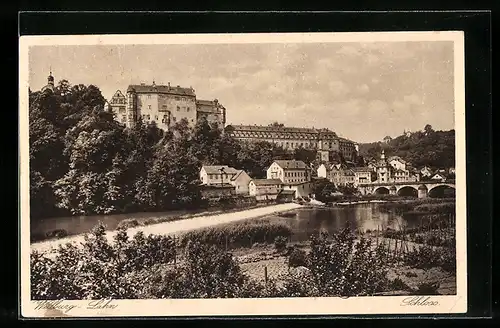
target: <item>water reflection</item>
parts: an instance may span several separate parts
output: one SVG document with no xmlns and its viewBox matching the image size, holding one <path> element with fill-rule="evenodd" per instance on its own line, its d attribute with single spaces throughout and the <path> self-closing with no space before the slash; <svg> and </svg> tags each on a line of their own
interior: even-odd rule
<svg viewBox="0 0 500 328">
<path fill-rule="evenodd" d="M 115 230 L 120 222 L 126 219 L 134 219 L 140 222 L 147 220 L 161 218 L 173 218 L 179 216 L 201 212 L 204 212 L 200 210 L 197 211 L 181 210 L 180 211 L 139 213 L 127 214 L 106 215 L 84 216 L 64 217 L 43 219 L 31 223 L 31 234 L 44 234 L 48 232 L 63 229 L 70 235 L 85 233 L 89 231 L 100 222 L 103 222 L 108 230 Z"/>
<path fill-rule="evenodd" d="M 317 234 L 322 230 L 332 233 L 339 231 L 347 227 L 365 232 L 369 230 L 373 231 L 378 229 L 383 230 L 390 228 L 396 230 L 415 227 L 419 225 L 419 218 L 413 218 L 403 219 L 399 214 L 380 212 L 378 203 L 368 203 L 342 206 L 329 208 L 306 208 L 298 209 L 295 216 L 283 217 L 276 216 L 276 220 L 283 220 L 290 224 L 294 232 L 292 240 L 297 241 L 307 240 L 313 234 Z M 109 230 L 114 230 L 123 219 L 135 219 L 139 222 L 150 219 L 174 217 L 201 212 L 184 210 L 185 211 L 176 211 L 153 213 L 144 213 L 109 215 L 54 218 L 33 222 L 31 228 L 32 233 L 43 234 L 47 232 L 62 229 L 66 230 L 69 235 L 73 235 L 88 232 L 100 221 L 104 222 Z"/>
<path fill-rule="evenodd" d="M 417 226 L 417 222 L 413 220 L 404 220 L 401 216 L 394 213 L 390 213 L 380 212 L 378 204 L 359 204 L 330 208 L 310 208 L 298 209 L 295 217 L 287 218 L 279 218 L 290 224 L 294 232 L 292 239 L 294 241 L 300 241 L 307 240 L 311 235 L 316 234 L 323 230 L 332 233 L 337 232 L 345 228 L 357 229 L 363 232 L 369 231 L 390 229 L 399 230 L 405 228 L 412 228 Z"/>
</svg>

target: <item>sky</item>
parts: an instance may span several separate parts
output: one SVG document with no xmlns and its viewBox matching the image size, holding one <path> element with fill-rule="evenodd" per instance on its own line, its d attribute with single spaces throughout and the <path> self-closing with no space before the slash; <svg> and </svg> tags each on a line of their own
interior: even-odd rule
<svg viewBox="0 0 500 328">
<path fill-rule="evenodd" d="M 35 46 L 29 48 L 29 83 L 31 90 L 39 90 L 46 84 L 50 68 L 56 81 L 66 79 L 72 84 L 97 85 L 107 100 L 118 90 L 125 92 L 129 84 L 150 83 L 177 85 L 194 88 L 198 99 L 217 100 L 227 108 L 227 124 L 269 124 L 276 121 L 288 126 L 301 127 L 329 128 L 342 136 L 358 142 L 372 142 L 381 140 L 386 136 L 397 137 L 405 130 L 418 131 L 428 123 L 436 130 L 454 129 L 454 92 L 453 41 L 416 41 L 412 42 L 352 42 L 251 44 L 210 44 Z"/>
</svg>

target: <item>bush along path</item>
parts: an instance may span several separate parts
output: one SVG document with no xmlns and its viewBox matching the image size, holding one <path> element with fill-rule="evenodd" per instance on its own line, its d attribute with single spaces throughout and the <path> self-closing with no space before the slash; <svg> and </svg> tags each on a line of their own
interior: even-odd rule
<svg viewBox="0 0 500 328">
<path fill-rule="evenodd" d="M 360 294 L 371 294 L 385 290 L 390 286 L 386 276 L 389 263 L 385 257 L 383 249 L 371 250 L 366 242 L 354 243 L 354 239 L 348 232 L 334 236 L 331 240 L 321 237 L 311 239 L 311 251 L 307 256 L 307 274 L 297 275 L 293 270 L 281 277 L 279 282 L 271 279 L 263 283 L 253 279 L 244 273 L 238 261 L 232 254 L 217 246 L 204 244 L 197 241 L 188 241 L 182 252 L 182 260 L 176 263 L 176 251 L 172 237 L 151 235 L 146 236 L 140 231 L 131 238 L 124 229 L 120 229 L 111 243 L 105 236 L 105 229 L 98 225 L 85 239 L 80 248 L 71 244 L 61 245 L 53 258 L 35 251 L 31 252 L 31 290 L 33 299 L 87 299 L 110 298 L 120 299 L 151 298 L 212 298 L 247 297 L 339 296 L 354 296 Z"/>
</svg>

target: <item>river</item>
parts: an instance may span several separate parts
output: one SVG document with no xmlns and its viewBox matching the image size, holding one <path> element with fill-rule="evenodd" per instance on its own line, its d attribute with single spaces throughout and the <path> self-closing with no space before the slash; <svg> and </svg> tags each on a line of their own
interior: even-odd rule
<svg viewBox="0 0 500 328">
<path fill-rule="evenodd" d="M 390 228 L 396 230 L 402 227 L 412 228 L 418 223 L 405 220 L 399 215 L 380 211 L 378 203 L 366 203 L 364 204 L 341 205 L 334 207 L 307 207 L 296 209 L 291 216 L 282 217 L 274 216 L 278 220 L 283 220 L 291 225 L 294 232 L 293 237 L 294 241 L 301 241 L 307 239 L 312 234 L 316 234 L 323 230 L 330 232 L 335 232 L 347 227 L 364 231 Z M 88 216 L 47 219 L 31 223 L 31 234 L 43 234 L 56 230 L 65 230 L 69 236 L 82 234 L 87 232 L 99 222 L 104 222 L 108 230 L 114 230 L 123 219 L 135 219 L 139 221 L 158 218 L 177 217 L 188 214 L 200 213 L 203 211 L 171 211 L 169 212 L 124 214 L 114 215 Z"/>
<path fill-rule="evenodd" d="M 376 203 L 365 203 L 361 204 L 344 205 L 333 207 L 300 208 L 294 211 L 294 215 L 283 217 L 276 217 L 277 220 L 283 220 L 291 225 L 293 233 L 292 241 L 303 241 L 309 239 L 310 235 L 317 234 L 322 230 L 331 233 L 337 232 L 347 227 L 364 232 L 378 230 L 376 229 L 385 230 L 388 228 L 395 230 L 399 230 L 403 228 L 413 228 L 419 226 L 419 220 L 405 219 L 400 215 L 393 213 L 384 212 L 380 210 L 380 204 Z"/>
</svg>

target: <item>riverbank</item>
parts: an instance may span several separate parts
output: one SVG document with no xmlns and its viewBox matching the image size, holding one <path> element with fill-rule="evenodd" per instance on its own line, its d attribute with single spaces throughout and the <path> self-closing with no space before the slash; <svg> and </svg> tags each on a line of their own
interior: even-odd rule
<svg viewBox="0 0 500 328">
<path fill-rule="evenodd" d="M 261 207 L 228 213 L 226 212 L 213 215 L 201 216 L 143 226 L 132 227 L 127 229 L 128 235 L 133 235 L 140 231 L 146 234 L 169 235 L 183 233 L 189 231 L 216 225 L 244 220 L 257 218 L 269 215 L 292 210 L 302 207 L 301 205 L 294 203 L 281 204 Z M 79 244 L 84 241 L 84 234 L 81 234 L 54 240 L 50 240 L 33 243 L 31 245 L 31 250 L 36 250 L 40 252 L 50 251 L 58 247 L 67 243 Z M 116 235 L 117 231 L 107 231 L 106 236 L 110 241 Z"/>
<path fill-rule="evenodd" d="M 30 242 L 35 243 L 68 237 L 79 235 L 87 232 L 100 222 L 104 223 L 107 231 L 111 231 L 116 230 L 121 227 L 129 228 L 188 219 L 204 216 L 230 213 L 264 207 L 277 204 L 273 203 L 236 204 L 220 207 L 213 207 L 205 209 L 191 210 L 176 210 L 164 212 L 143 212 L 123 214 L 115 214 L 104 216 L 93 216 L 58 217 L 46 219 L 39 222 L 34 222 L 30 234 Z"/>
</svg>

